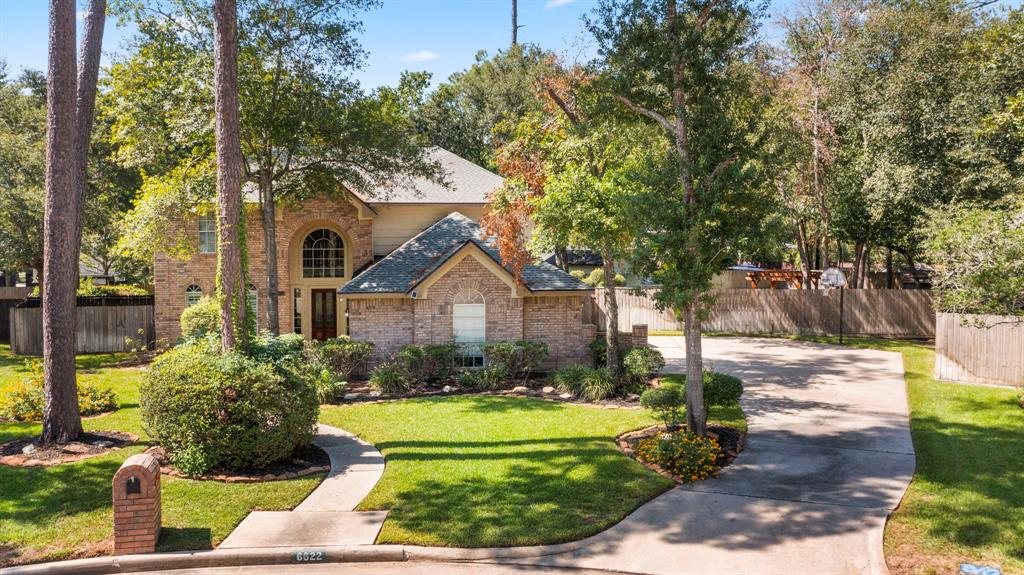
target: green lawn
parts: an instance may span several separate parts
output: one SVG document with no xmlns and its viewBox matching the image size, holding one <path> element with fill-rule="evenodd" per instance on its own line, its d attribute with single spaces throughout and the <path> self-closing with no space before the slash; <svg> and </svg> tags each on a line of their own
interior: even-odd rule
<svg viewBox="0 0 1024 575">
<path fill-rule="evenodd" d="M 904 500 L 887 524 L 885 543 L 887 560 L 894 575 L 913 574 L 955 573 L 959 561 L 1001 566 L 1004 573 L 1024 573 L 1024 413 L 1016 402 L 1021 390 L 972 386 L 941 382 L 933 379 L 934 353 L 932 345 L 911 341 L 846 338 L 846 345 L 857 347 L 899 352 L 903 354 L 911 414 L 911 428 L 917 459 L 916 474 Z M 837 343 L 836 338 L 798 338 L 825 343 Z"/>
<path fill-rule="evenodd" d="M 360 506 L 360 510 L 386 509 L 391 510 L 377 542 L 470 547 L 547 544 L 580 539 L 613 525 L 641 504 L 671 487 L 673 482 L 650 471 L 620 453 L 612 440 L 619 434 L 654 423 L 650 416 L 637 409 L 600 409 L 530 399 L 487 396 L 461 396 L 324 408 L 322 422 L 343 428 L 374 444 L 386 457 L 386 469 L 380 482 Z M 736 412 L 711 414 L 726 416 L 734 423 Z"/>
<path fill-rule="evenodd" d="M 142 444 L 79 462 L 46 468 L 14 468 L 0 465 L 0 566 L 12 564 L 109 553 L 112 546 L 111 478 L 124 459 L 145 449 L 147 445 Z M 164 551 L 209 548 L 218 543 L 253 509 L 289 509 L 301 502 L 323 477 L 311 476 L 303 479 L 262 484 L 228 484 L 186 480 L 163 477 L 163 528 L 159 549 Z M 80 379 L 115 389 L 121 408 L 114 413 L 84 420 L 85 429 L 128 431 L 145 437 L 141 427 L 138 403 L 138 386 L 144 373 L 143 369 L 111 367 L 127 358 L 122 355 L 94 355 L 79 357 Z M 8 346 L 0 346 L 0 388 L 24 376 L 23 359 L 11 355 Z M 39 433 L 39 425 L 0 421 L 0 442 Z"/>
</svg>

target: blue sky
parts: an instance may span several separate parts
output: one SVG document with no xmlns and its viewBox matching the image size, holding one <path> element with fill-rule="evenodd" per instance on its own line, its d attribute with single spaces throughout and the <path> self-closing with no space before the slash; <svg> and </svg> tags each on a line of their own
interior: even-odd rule
<svg viewBox="0 0 1024 575">
<path fill-rule="evenodd" d="M 364 69 L 355 74 L 365 87 L 396 84 L 402 70 L 424 70 L 433 72 L 435 83 L 472 64 L 479 49 L 492 52 L 508 46 L 510 39 L 510 0 L 383 0 L 383 7 L 364 14 L 365 31 L 360 40 L 369 53 Z M 595 0 L 519 0 L 520 41 L 536 43 L 571 60 L 586 59 L 593 55 L 593 47 L 581 23 L 581 16 L 593 8 Z M 0 58 L 7 61 L 9 70 L 14 74 L 25 68 L 46 69 L 48 4 L 46 0 L 0 0 Z M 112 21 L 105 32 L 104 51 L 105 62 L 122 50 L 123 41 L 133 32 L 130 28 L 117 28 Z M 789 10 L 795 0 L 773 0 L 764 32 L 769 38 L 778 36 L 774 21 Z"/>
</svg>

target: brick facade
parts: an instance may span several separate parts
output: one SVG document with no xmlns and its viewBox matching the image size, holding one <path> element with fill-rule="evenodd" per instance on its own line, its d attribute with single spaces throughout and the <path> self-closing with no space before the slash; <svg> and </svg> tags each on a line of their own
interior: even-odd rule
<svg viewBox="0 0 1024 575">
<path fill-rule="evenodd" d="M 533 340 L 546 342 L 551 350 L 548 368 L 589 362 L 588 339 L 593 337 L 594 326 L 583 325 L 583 302 L 590 294 L 516 297 L 512 288 L 474 258 L 466 257 L 430 287 L 426 298 L 417 299 L 388 297 L 352 299 L 349 303 L 349 328 L 352 339 L 371 341 L 376 345 L 375 361 L 381 361 L 394 353 L 401 345 L 443 343 L 453 341 L 453 304 L 460 293 L 477 292 L 485 305 L 486 341 L 491 342 Z"/>
<path fill-rule="evenodd" d="M 359 218 L 357 208 L 348 201 L 319 199 L 304 202 L 301 206 L 279 209 L 276 221 L 276 234 L 278 253 L 279 326 L 281 333 L 293 332 L 293 287 L 303 289 L 302 303 L 308 308 L 309 288 L 339 288 L 358 270 L 373 261 L 372 220 Z M 163 253 L 157 253 L 154 263 L 155 326 L 158 345 L 167 346 L 180 336 L 180 316 L 185 307 L 185 290 L 191 285 L 198 285 L 206 296 L 215 292 L 216 254 L 195 254 L 184 261 Z M 320 228 L 331 229 L 342 236 L 345 242 L 346 278 L 302 278 L 298 251 L 307 233 Z M 250 276 L 258 294 L 258 324 L 262 330 L 266 325 L 266 258 L 261 217 L 255 206 L 248 206 L 246 223 Z M 198 222 L 194 220 L 184 224 L 187 235 L 198 237 Z M 340 324 L 338 332 L 344 334 L 344 325 Z M 343 310 L 339 307 L 339 316 L 343 322 Z"/>
</svg>

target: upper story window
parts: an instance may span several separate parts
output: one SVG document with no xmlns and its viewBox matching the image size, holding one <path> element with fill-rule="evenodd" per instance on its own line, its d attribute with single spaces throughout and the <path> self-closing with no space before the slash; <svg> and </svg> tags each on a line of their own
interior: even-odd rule
<svg viewBox="0 0 1024 575">
<path fill-rule="evenodd" d="M 212 214 L 204 214 L 199 217 L 198 224 L 198 249 L 199 253 L 208 254 L 215 253 L 217 245 L 217 224 L 216 217 Z"/>
<path fill-rule="evenodd" d="M 185 293 L 186 307 L 190 307 L 194 305 L 198 304 L 203 295 L 203 291 L 201 287 L 193 284 L 186 288 Z"/>
<path fill-rule="evenodd" d="M 256 287 L 251 284 L 247 285 L 246 295 L 247 303 L 255 318 L 259 318 L 258 307 L 258 292 Z"/>
<path fill-rule="evenodd" d="M 329 229 L 318 229 L 306 236 L 302 247 L 303 277 L 310 278 L 345 277 L 344 244 L 341 236 Z"/>
</svg>

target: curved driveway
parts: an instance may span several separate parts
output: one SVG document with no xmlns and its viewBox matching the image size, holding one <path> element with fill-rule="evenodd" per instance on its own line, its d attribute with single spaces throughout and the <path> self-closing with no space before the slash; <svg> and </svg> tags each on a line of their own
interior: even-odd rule
<svg viewBox="0 0 1024 575">
<path fill-rule="evenodd" d="M 747 388 L 741 403 L 748 417 L 749 432 L 747 448 L 718 478 L 676 488 L 646 504 L 617 525 L 591 539 L 576 551 L 518 562 L 656 574 L 710 573 L 756 575 L 805 573 L 860 574 L 887 573 L 881 548 L 885 519 L 896 508 L 911 479 L 915 463 L 909 428 L 907 403 L 901 354 L 774 339 L 752 338 L 704 338 L 704 366 L 742 377 Z M 650 338 L 666 357 L 668 373 L 685 369 L 682 337 Z"/>
</svg>

